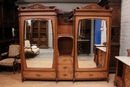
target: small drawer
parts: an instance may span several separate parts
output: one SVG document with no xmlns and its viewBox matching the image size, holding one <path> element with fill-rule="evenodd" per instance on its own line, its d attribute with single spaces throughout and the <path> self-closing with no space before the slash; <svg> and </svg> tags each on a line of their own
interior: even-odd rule
<svg viewBox="0 0 130 87">
<path fill-rule="evenodd" d="M 58 71 L 69 71 L 69 72 L 73 71 L 73 65 L 58 65 Z"/>
<path fill-rule="evenodd" d="M 58 75 L 58 79 L 61 80 L 73 80 L 73 72 L 59 72 Z"/>
<path fill-rule="evenodd" d="M 58 64 L 73 64 L 73 57 L 69 56 L 59 56 L 58 59 Z"/>
<path fill-rule="evenodd" d="M 99 64 L 103 65 L 102 66 L 103 68 L 105 60 L 104 59 L 100 59 Z"/>
</svg>

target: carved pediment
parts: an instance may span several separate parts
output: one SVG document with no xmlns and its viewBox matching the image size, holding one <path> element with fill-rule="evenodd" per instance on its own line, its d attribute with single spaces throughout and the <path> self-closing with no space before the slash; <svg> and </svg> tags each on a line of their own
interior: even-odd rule
<svg viewBox="0 0 130 87">
<path fill-rule="evenodd" d="M 97 4 L 91 4 L 86 6 L 81 8 L 82 9 L 97 9 L 101 10 L 102 9 L 106 9 Z"/>
<path fill-rule="evenodd" d="M 37 3 L 38 4 L 34 4 L 30 6 L 28 6 L 24 9 L 48 9 L 50 7 L 46 6 L 45 6 L 41 4 Z"/>
</svg>

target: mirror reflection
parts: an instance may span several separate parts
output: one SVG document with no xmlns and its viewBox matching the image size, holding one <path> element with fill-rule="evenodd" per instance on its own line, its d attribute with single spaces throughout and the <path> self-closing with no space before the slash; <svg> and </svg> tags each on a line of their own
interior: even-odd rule
<svg viewBox="0 0 130 87">
<path fill-rule="evenodd" d="M 24 39 L 25 39 L 24 44 L 24 52 L 26 60 L 27 67 L 30 68 L 52 68 L 53 56 L 53 40 L 52 25 L 52 21 L 47 19 L 27 19 L 29 20 L 25 20 Z"/>
<path fill-rule="evenodd" d="M 103 66 L 104 64 L 101 65 L 96 58 L 96 52 L 97 48 L 103 50 L 103 52 L 107 53 L 106 52 L 106 45 L 105 47 L 106 39 L 106 22 L 105 20 L 97 19 L 83 19 L 79 21 L 78 29 L 77 44 L 77 49 L 78 63 L 78 67 L 81 68 L 101 68 L 105 67 Z M 102 61 L 105 62 L 105 60 Z"/>
</svg>

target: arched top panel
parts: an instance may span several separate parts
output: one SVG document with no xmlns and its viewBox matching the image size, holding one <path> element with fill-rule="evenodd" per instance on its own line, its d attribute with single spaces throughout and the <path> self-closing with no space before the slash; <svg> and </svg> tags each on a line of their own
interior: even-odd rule
<svg viewBox="0 0 130 87">
<path fill-rule="evenodd" d="M 77 16 L 103 16 L 101 17 L 106 16 L 110 16 L 108 17 L 112 16 L 111 12 L 114 10 L 111 8 L 107 9 L 103 7 L 99 6 L 101 5 L 95 4 L 90 4 L 85 6 L 80 8 L 78 6 L 75 10 L 74 8 L 74 15 Z"/>
<path fill-rule="evenodd" d="M 55 6 L 46 6 L 42 4 L 38 3 L 36 3 L 25 7 L 24 8 L 20 7 L 19 10 L 25 10 L 34 9 L 32 10 L 37 9 L 37 10 L 40 9 L 47 9 L 45 10 L 49 9 L 47 10 L 52 9 L 57 9 L 57 7 Z"/>
<path fill-rule="evenodd" d="M 102 10 L 106 11 L 104 10 L 109 11 L 114 10 L 111 8 L 107 9 L 97 4 L 89 4 L 85 6 L 80 8 L 79 7 L 75 9 L 84 10 L 82 9 L 87 10 Z"/>
<path fill-rule="evenodd" d="M 18 7 L 19 13 L 23 13 L 18 15 L 25 15 L 23 16 L 29 15 L 33 15 L 40 16 L 40 15 L 45 16 L 43 15 L 50 16 L 56 16 L 57 14 L 57 7 L 55 6 L 46 6 L 42 4 L 38 3 L 37 3 L 24 7 L 19 7 L 19 9 Z M 27 13 L 28 13 L 28 14 L 27 15 Z M 29 13 L 30 13 L 31 14 L 29 14 Z"/>
</svg>

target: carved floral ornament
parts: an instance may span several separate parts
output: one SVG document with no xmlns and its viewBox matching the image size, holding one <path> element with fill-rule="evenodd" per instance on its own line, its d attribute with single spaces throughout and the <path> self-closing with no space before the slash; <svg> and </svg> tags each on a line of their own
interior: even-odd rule
<svg viewBox="0 0 130 87">
<path fill-rule="evenodd" d="M 93 10 L 91 9 L 96 10 L 107 10 L 105 8 L 100 6 L 101 5 L 95 4 L 90 4 L 88 5 L 80 8 L 80 9 L 84 9 L 88 10 L 86 9 L 90 10 L 88 9 Z M 112 8 L 109 8 L 109 10 L 112 10 Z"/>
<path fill-rule="evenodd" d="M 38 3 L 28 6 L 25 8 L 23 9 L 53 9 L 48 6 L 45 6 L 39 3 Z M 18 8 L 21 9 L 23 8 Z M 54 6 L 54 8 L 55 8 L 55 7 Z"/>
<path fill-rule="evenodd" d="M 90 10 L 105 10 L 107 9 L 97 4 L 90 4 L 83 7 L 79 8 L 76 9 Z M 28 6 L 25 8 L 23 9 L 58 9 L 54 6 L 52 7 L 41 5 L 43 4 L 37 3 L 29 6 Z M 111 8 L 108 9 L 106 10 L 111 10 L 113 9 Z M 17 9 L 21 9 L 23 8 L 19 8 Z"/>
<path fill-rule="evenodd" d="M 30 6 L 25 7 L 27 8 L 25 9 L 46 9 L 50 7 L 46 6 L 45 6 L 41 4 L 34 4 Z"/>
</svg>

